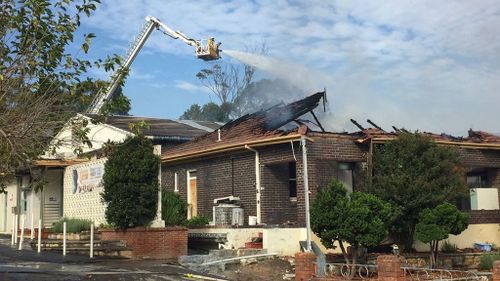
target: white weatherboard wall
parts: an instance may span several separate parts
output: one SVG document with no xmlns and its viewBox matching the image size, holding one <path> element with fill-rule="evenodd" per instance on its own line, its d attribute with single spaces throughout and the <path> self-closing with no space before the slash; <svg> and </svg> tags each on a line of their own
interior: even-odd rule
<svg viewBox="0 0 500 281">
<path fill-rule="evenodd" d="M 12 208 L 17 206 L 18 197 L 17 199 L 18 191 L 17 185 L 16 178 L 12 177 L 6 185 L 6 194 L 0 194 L 0 232 L 5 233 L 11 233 L 12 229 L 13 217 Z"/>
<path fill-rule="evenodd" d="M 87 136 L 92 141 L 92 148 L 85 145 L 82 146 L 83 153 L 93 151 L 101 148 L 107 141 L 118 142 L 122 142 L 127 136 L 134 135 L 131 133 L 103 123 L 93 124 L 89 121 L 92 119 L 81 115 L 79 115 L 75 118 L 83 118 L 90 122 L 89 123 L 86 127 L 89 131 Z M 56 158 L 76 158 L 77 156 L 74 151 L 75 147 L 71 143 L 72 138 L 71 127 L 71 120 L 64 127 L 57 135 L 54 139 L 54 142 L 58 142 L 61 144 L 56 149 L 54 155 L 46 153 L 45 157 L 52 158 L 56 155 Z"/>
<path fill-rule="evenodd" d="M 102 223 L 106 223 L 105 214 L 105 204 L 101 202 L 101 193 L 103 190 L 102 184 L 99 184 L 91 190 L 74 190 L 74 171 L 83 171 L 87 169 L 103 167 L 107 159 L 108 158 L 101 158 L 103 159 L 94 160 L 81 164 L 69 166 L 65 169 L 64 178 L 64 216 L 73 218 L 90 219 L 97 225 Z"/>
</svg>

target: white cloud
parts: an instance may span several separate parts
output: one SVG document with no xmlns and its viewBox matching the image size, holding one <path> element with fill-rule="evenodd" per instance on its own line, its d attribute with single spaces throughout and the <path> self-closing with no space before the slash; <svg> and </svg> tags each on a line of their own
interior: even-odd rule
<svg viewBox="0 0 500 281">
<path fill-rule="evenodd" d="M 279 59 L 321 70 L 329 77 L 329 83 L 317 83 L 319 90 L 326 86 L 329 92 L 334 118 L 329 121 L 336 128 L 349 128 L 348 118 L 364 120 L 369 118 L 389 129 L 391 125 L 416 129 L 465 133 L 470 125 L 495 132 L 499 131 L 497 107 L 500 103 L 500 55 L 500 5 L 494 0 L 460 1 L 405 0 L 377 1 L 343 0 L 335 1 L 311 0 L 295 1 L 293 5 L 286 1 L 168 1 L 152 0 L 148 1 L 105 1 L 85 25 L 104 30 L 114 40 L 125 42 L 135 36 L 147 15 L 156 16 L 169 26 L 195 38 L 214 36 L 222 42 L 222 49 L 243 50 L 249 42 L 266 41 L 271 55 Z M 193 53 L 180 42 L 175 42 L 156 31 L 146 46 L 146 51 L 179 54 Z M 189 91 L 200 91 L 205 88 L 178 80 L 175 87 Z"/>
<path fill-rule="evenodd" d="M 210 93 L 210 90 L 204 86 L 200 85 L 193 84 L 189 82 L 180 80 L 176 80 L 178 81 L 175 81 L 175 87 L 189 92 L 209 93 Z"/>
</svg>

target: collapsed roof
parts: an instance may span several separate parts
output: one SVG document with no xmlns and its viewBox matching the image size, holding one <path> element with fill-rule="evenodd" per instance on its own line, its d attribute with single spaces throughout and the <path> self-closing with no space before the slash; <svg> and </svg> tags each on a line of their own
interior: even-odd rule
<svg viewBox="0 0 500 281">
<path fill-rule="evenodd" d="M 283 104 L 277 105 L 265 110 L 261 110 L 254 113 L 245 115 L 233 121 L 229 122 L 215 131 L 199 137 L 189 142 L 174 147 L 163 154 L 162 159 L 167 161 L 190 155 L 200 155 L 204 153 L 214 153 L 228 147 L 239 148 L 244 148 L 245 144 L 253 144 L 279 138 L 283 139 L 296 138 L 306 133 L 307 129 L 305 125 L 289 130 L 282 129 L 282 127 L 292 122 L 296 121 L 300 124 L 299 117 L 309 112 L 313 114 L 312 110 L 316 108 L 321 100 L 325 103 L 326 92 L 319 92 L 301 100 L 284 105 Z"/>
<path fill-rule="evenodd" d="M 497 145 L 500 144 L 500 136 L 489 133 L 482 131 L 476 131 L 469 129 L 467 137 L 456 137 L 445 133 L 439 134 L 428 132 L 421 132 L 419 133 L 428 137 L 437 142 L 445 142 L 449 144 L 482 144 L 488 146 L 488 144 L 493 144 Z M 381 142 L 395 139 L 399 134 L 409 132 L 405 130 L 397 130 L 392 132 L 388 132 L 383 130 L 379 128 L 365 128 L 362 130 L 358 131 L 351 134 L 356 140 L 359 143 L 364 143 L 371 140 L 372 141 Z"/>
</svg>

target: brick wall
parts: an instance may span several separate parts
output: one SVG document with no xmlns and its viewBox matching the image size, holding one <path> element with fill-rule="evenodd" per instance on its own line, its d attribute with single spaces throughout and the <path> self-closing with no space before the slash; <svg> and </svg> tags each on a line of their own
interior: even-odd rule
<svg viewBox="0 0 500 281">
<path fill-rule="evenodd" d="M 500 261 L 495 261 L 493 264 L 492 273 L 493 273 L 492 277 L 492 281 L 500 281 Z"/>
<path fill-rule="evenodd" d="M 314 133 L 310 136 L 315 140 L 312 142 L 307 142 L 308 156 L 308 169 L 310 197 L 312 203 L 319 189 L 327 186 L 330 181 L 337 176 L 337 166 L 339 162 L 347 162 L 354 163 L 355 170 L 353 171 L 355 176 L 353 184 L 355 189 L 358 184 L 362 181 L 361 163 L 366 162 L 366 155 L 367 148 L 354 142 L 351 136 L 325 133 Z M 303 195 L 304 193 L 302 185 L 303 180 L 302 175 L 302 163 L 300 163 L 300 176 L 298 167 L 297 172 L 297 179 L 302 189 L 298 193 L 299 200 L 298 209 L 298 221 L 305 225 L 305 208 Z"/>
<path fill-rule="evenodd" d="M 289 172 L 289 162 L 271 165 L 264 165 L 262 168 L 262 185 L 263 189 L 261 194 L 262 216 L 265 220 L 264 221 L 269 224 L 277 224 L 289 221 L 295 223 L 297 220 L 297 202 L 290 199 L 289 186 L 289 181 L 290 177 Z"/>
<path fill-rule="evenodd" d="M 132 251 L 132 258 L 137 259 L 175 259 L 180 256 L 187 255 L 187 228 L 173 227 L 171 228 L 153 228 L 149 229 L 141 228 L 132 228 L 125 231 L 115 230 L 101 230 L 101 240 L 119 240 L 125 242 Z"/>
<path fill-rule="evenodd" d="M 198 215 L 205 215 L 212 218 L 213 204 L 214 199 L 232 195 L 240 197 L 243 209 L 246 223 L 249 216 L 256 216 L 255 170 L 254 153 L 250 151 L 241 151 L 227 155 L 217 155 L 175 165 L 166 165 L 162 166 L 162 188 L 170 191 L 174 191 L 174 173 L 178 173 L 178 181 L 179 193 L 182 198 L 187 201 L 187 171 L 196 169 L 198 199 Z"/>
<path fill-rule="evenodd" d="M 488 150 L 484 149 L 464 148 L 455 148 L 459 156 L 462 163 L 469 167 L 485 167 L 500 168 L 500 150 Z"/>
<path fill-rule="evenodd" d="M 255 152 L 242 150 L 221 155 L 220 154 L 173 164 L 167 163 L 162 166 L 162 187 L 168 190 L 174 191 L 174 173 L 177 172 L 179 176 L 179 193 L 183 199 L 187 201 L 186 171 L 191 170 L 197 170 L 198 205 L 198 213 L 212 217 L 213 199 L 232 195 L 240 197 L 244 210 L 246 224 L 249 215 L 256 216 L 255 163 Z M 289 143 L 257 148 L 260 156 L 261 172 L 261 185 L 263 189 L 261 195 L 262 222 L 269 224 L 291 222 L 295 222 L 299 225 L 305 225 L 302 152 L 299 142 L 294 142 L 293 146 Z M 336 162 L 361 162 L 367 156 L 362 147 L 354 143 L 350 137 L 331 134 L 314 133 L 314 142 L 307 141 L 310 197 L 312 202 L 319 187 L 325 187 L 336 174 Z M 297 202 L 290 201 L 288 187 L 288 163 L 296 161 Z"/>
<path fill-rule="evenodd" d="M 469 220 L 469 224 L 485 224 L 496 223 L 500 223 L 500 210 L 470 210 L 472 211 L 468 211 L 468 212 L 470 216 Z"/>
<path fill-rule="evenodd" d="M 298 281 L 307 281 L 311 280 L 314 276 L 316 272 L 316 268 L 315 264 L 316 260 L 316 255 L 312 253 L 300 252 L 295 254 L 295 280 Z"/>
</svg>

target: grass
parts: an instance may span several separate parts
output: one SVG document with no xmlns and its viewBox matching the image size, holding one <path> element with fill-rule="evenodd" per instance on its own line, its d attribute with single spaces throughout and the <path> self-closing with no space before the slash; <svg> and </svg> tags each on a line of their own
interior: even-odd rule
<svg viewBox="0 0 500 281">
<path fill-rule="evenodd" d="M 53 224 L 52 231 L 54 233 L 63 233 L 63 223 L 66 222 L 66 227 L 67 233 L 78 233 L 82 231 L 89 230 L 90 230 L 92 222 L 91 220 L 72 218 L 67 218 L 65 217 Z"/>
<path fill-rule="evenodd" d="M 201 215 L 202 216 L 197 216 L 185 221 L 183 225 L 189 228 L 198 227 L 202 227 L 208 224 L 209 224 L 210 220 L 207 216 Z"/>
<path fill-rule="evenodd" d="M 480 261 L 479 268 L 482 270 L 491 270 L 493 266 L 493 262 L 499 260 L 500 260 L 500 253 L 497 253 L 493 254 L 485 254 L 480 257 Z"/>
<path fill-rule="evenodd" d="M 445 240 L 441 246 L 441 252 L 444 253 L 456 253 L 458 250 L 458 248 L 456 244 L 448 241 L 447 239 L 446 242 Z"/>
</svg>

